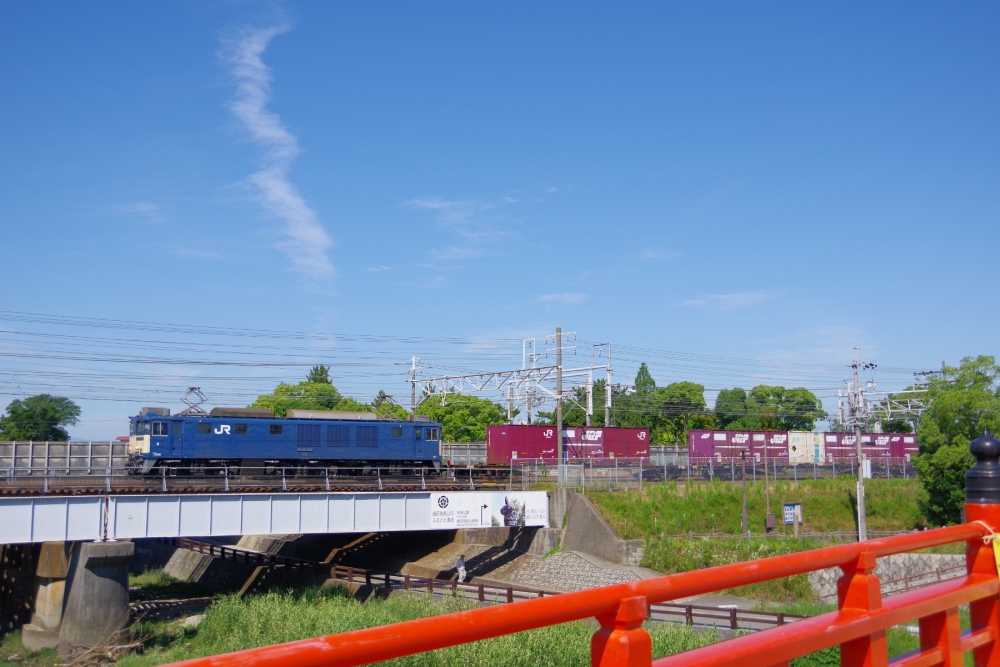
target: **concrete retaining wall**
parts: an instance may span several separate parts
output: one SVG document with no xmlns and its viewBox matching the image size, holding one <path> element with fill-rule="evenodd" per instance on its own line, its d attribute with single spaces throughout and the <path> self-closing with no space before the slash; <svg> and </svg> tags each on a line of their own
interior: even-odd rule
<svg viewBox="0 0 1000 667">
<path fill-rule="evenodd" d="M 875 573 L 881 581 L 883 593 L 891 593 L 905 590 L 903 578 L 909 578 L 911 586 L 930 583 L 937 581 L 936 572 L 965 564 L 965 555 L 937 554 L 915 554 L 905 553 L 879 558 Z M 810 573 L 808 576 L 814 592 L 825 601 L 835 601 L 837 593 L 836 583 L 843 573 L 839 568 L 830 568 Z"/>
<path fill-rule="evenodd" d="M 544 556 L 559 546 L 562 535 L 562 529 L 531 527 L 525 528 L 499 528 L 465 529 L 457 531 L 453 543 L 462 544 L 474 544 L 501 547 L 505 547 L 510 550 L 540 556 Z"/>
<path fill-rule="evenodd" d="M 569 498 L 566 516 L 566 524 L 561 545 L 563 549 L 587 553 L 607 561 L 624 565 L 636 565 L 642 561 L 644 546 L 643 540 L 622 540 L 600 514 L 596 507 L 582 494 L 574 493 Z"/>
</svg>

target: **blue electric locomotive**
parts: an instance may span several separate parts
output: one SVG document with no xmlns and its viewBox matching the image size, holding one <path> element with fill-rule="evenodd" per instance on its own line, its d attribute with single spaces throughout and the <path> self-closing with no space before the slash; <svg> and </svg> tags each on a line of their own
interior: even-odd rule
<svg viewBox="0 0 1000 667">
<path fill-rule="evenodd" d="M 431 466 L 440 469 L 440 423 L 387 420 L 377 418 L 374 413 L 303 410 L 288 410 L 286 417 L 278 418 L 269 410 L 233 408 L 215 408 L 208 414 L 171 416 L 167 408 L 143 408 L 139 415 L 130 419 L 129 453 L 137 472 L 147 473 L 158 467 L 181 468 L 227 466 L 232 467 L 325 466 L 406 468 Z"/>
</svg>

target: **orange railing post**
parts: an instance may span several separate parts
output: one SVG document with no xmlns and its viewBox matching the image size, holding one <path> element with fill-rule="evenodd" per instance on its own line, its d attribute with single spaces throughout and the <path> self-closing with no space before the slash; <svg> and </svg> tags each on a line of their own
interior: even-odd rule
<svg viewBox="0 0 1000 667">
<path fill-rule="evenodd" d="M 838 600 L 840 609 L 844 612 L 856 611 L 861 615 L 882 608 L 880 582 L 874 571 L 877 564 L 875 555 L 871 552 L 862 552 L 853 562 L 842 566 L 844 574 L 838 581 Z M 846 667 L 886 667 L 888 663 L 888 653 L 885 630 L 878 630 L 869 635 L 843 643 L 841 647 L 841 666 Z"/>
<path fill-rule="evenodd" d="M 597 616 L 601 628 L 593 635 L 591 645 L 591 667 L 649 667 L 652 663 L 652 644 L 650 634 L 641 626 L 648 616 L 649 610 L 647 597 L 627 597 L 622 600 L 616 613 Z"/>
<path fill-rule="evenodd" d="M 955 607 L 942 612 L 919 619 L 920 643 L 920 651 L 927 651 L 935 648 L 940 649 L 943 659 L 941 664 L 945 667 L 963 667 L 963 657 L 961 649 L 961 632 L 959 614 Z"/>
<path fill-rule="evenodd" d="M 983 435 L 970 442 L 970 451 L 976 459 L 976 464 L 966 472 L 966 488 L 965 521 L 970 522 L 983 522 L 993 531 L 1000 531 L 1000 447 L 1000 442 L 985 430 Z M 981 636 L 989 636 L 993 639 L 972 649 L 975 667 L 1000 667 L 1000 611 L 996 595 L 969 603 L 971 627 L 971 632 L 986 631 Z M 1000 546 L 993 544 L 986 545 L 982 539 L 973 539 L 968 542 L 966 561 L 968 574 L 994 578 L 998 576 L 998 563 L 992 551 Z"/>
</svg>

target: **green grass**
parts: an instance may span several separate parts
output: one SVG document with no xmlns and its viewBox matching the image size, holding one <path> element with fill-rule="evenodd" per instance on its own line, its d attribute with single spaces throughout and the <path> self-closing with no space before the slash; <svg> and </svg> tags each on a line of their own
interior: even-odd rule
<svg viewBox="0 0 1000 667">
<path fill-rule="evenodd" d="M 698 483 L 668 482 L 645 485 L 641 492 L 635 490 L 611 492 L 591 491 L 587 494 L 622 539 L 641 539 L 662 535 L 725 533 L 737 535 L 741 533 L 742 484 L 716 481 Z M 781 502 L 802 501 L 804 518 L 803 530 L 807 532 L 854 532 L 856 528 L 855 481 L 846 477 L 832 480 L 809 480 L 796 483 L 784 481 L 770 482 L 771 511 L 780 517 Z M 866 482 L 868 529 L 874 531 L 908 530 L 925 526 L 926 521 L 919 511 L 917 502 L 923 492 L 918 481 L 873 479 Z M 764 533 L 765 499 L 763 480 L 747 485 L 749 523 L 752 533 Z"/>
<path fill-rule="evenodd" d="M 242 598 L 228 596 L 217 599 L 207 611 L 206 617 L 197 630 L 180 629 L 178 623 L 147 625 L 133 629 L 135 636 L 146 638 L 146 654 L 126 656 L 118 664 L 122 667 L 141 667 L 398 622 L 444 613 L 474 608 L 474 603 L 458 599 L 438 600 L 422 595 L 394 596 L 386 600 L 375 600 L 362 604 L 335 589 L 321 590 L 312 589 L 296 593 L 276 592 Z M 481 664 L 503 667 L 589 665 L 590 639 L 597 626 L 593 621 L 580 621 L 487 640 L 394 660 L 384 664 L 402 667 L 453 667 Z M 705 645 L 718 640 L 713 632 L 697 632 L 685 626 L 670 624 L 650 624 L 649 630 L 653 639 L 654 655 L 658 657 Z"/>
<path fill-rule="evenodd" d="M 775 539 L 763 537 L 763 522 L 766 505 L 763 482 L 748 483 L 748 513 L 752 533 L 759 536 L 748 539 L 741 537 L 742 484 L 717 481 L 692 484 L 673 482 L 649 484 L 641 491 L 589 492 L 588 496 L 616 532 L 625 539 L 644 539 L 646 543 L 642 565 L 667 575 L 829 546 L 831 541 L 808 537 Z M 854 480 L 844 479 L 794 482 L 771 482 L 771 510 L 779 515 L 782 501 L 803 502 L 804 531 L 836 535 L 839 531 L 846 537 L 855 532 Z M 906 530 L 922 526 L 924 522 L 917 508 L 917 500 L 922 492 L 918 482 L 910 480 L 869 480 L 866 488 L 868 527 L 874 531 Z M 774 601 L 809 601 L 814 596 L 805 574 L 733 589 L 728 592 L 752 599 Z M 961 552 L 965 545 L 949 546 L 944 552 Z M 697 537 L 705 534 L 717 535 L 711 538 Z M 694 538 L 683 537 L 690 532 Z"/>
<path fill-rule="evenodd" d="M 35 653 L 29 653 L 22 645 L 20 639 L 21 634 L 19 630 L 3 636 L 0 642 L 0 667 L 53 667 L 59 663 L 59 658 L 54 650 L 47 650 Z"/>
<path fill-rule="evenodd" d="M 892 658 L 919 648 L 919 636 L 901 626 L 888 629 L 886 635 L 888 655 Z M 840 650 L 838 645 L 791 660 L 791 667 L 840 667 Z M 836 605 L 827 603 L 805 602 L 798 602 L 792 604 L 770 605 L 760 605 L 761 609 L 814 616 L 836 610 Z M 963 606 L 959 608 L 960 623 L 962 630 L 968 630 L 971 626 L 968 608 Z M 972 667 L 972 653 L 965 653 L 964 664 Z M 916 627 L 915 621 L 909 625 Z"/>
<path fill-rule="evenodd" d="M 141 590 L 130 590 L 130 598 L 132 602 L 155 599 L 185 598 L 206 596 L 205 589 L 197 584 L 177 579 L 169 575 L 161 569 L 146 570 L 139 574 L 129 574 L 129 588 Z"/>
<path fill-rule="evenodd" d="M 741 537 L 701 538 L 688 539 L 667 537 L 647 541 L 642 565 L 665 574 L 671 574 L 742 562 L 821 547 L 829 544 L 815 539 L 746 539 Z M 766 601 L 784 602 L 789 599 L 796 601 L 808 601 L 813 599 L 814 595 L 806 575 L 797 575 L 727 590 L 726 592 L 750 599 Z"/>
</svg>

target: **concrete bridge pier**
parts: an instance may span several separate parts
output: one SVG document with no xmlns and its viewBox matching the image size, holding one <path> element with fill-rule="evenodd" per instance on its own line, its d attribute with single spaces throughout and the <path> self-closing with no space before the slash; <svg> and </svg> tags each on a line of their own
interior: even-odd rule
<svg viewBox="0 0 1000 667">
<path fill-rule="evenodd" d="M 128 623 L 129 604 L 128 583 L 128 566 L 134 552 L 134 545 L 130 542 L 52 542 L 42 544 L 36 571 L 37 586 L 31 623 L 22 628 L 22 642 L 29 651 L 57 647 L 62 641 L 74 646 L 95 647 L 118 643 Z"/>
<path fill-rule="evenodd" d="M 59 643 L 59 631 L 62 619 L 66 584 L 73 542 L 47 542 L 40 545 L 35 571 L 36 585 L 33 609 L 29 624 L 22 626 L 22 644 L 30 650 L 36 651 L 45 648 L 53 648 Z"/>
</svg>

